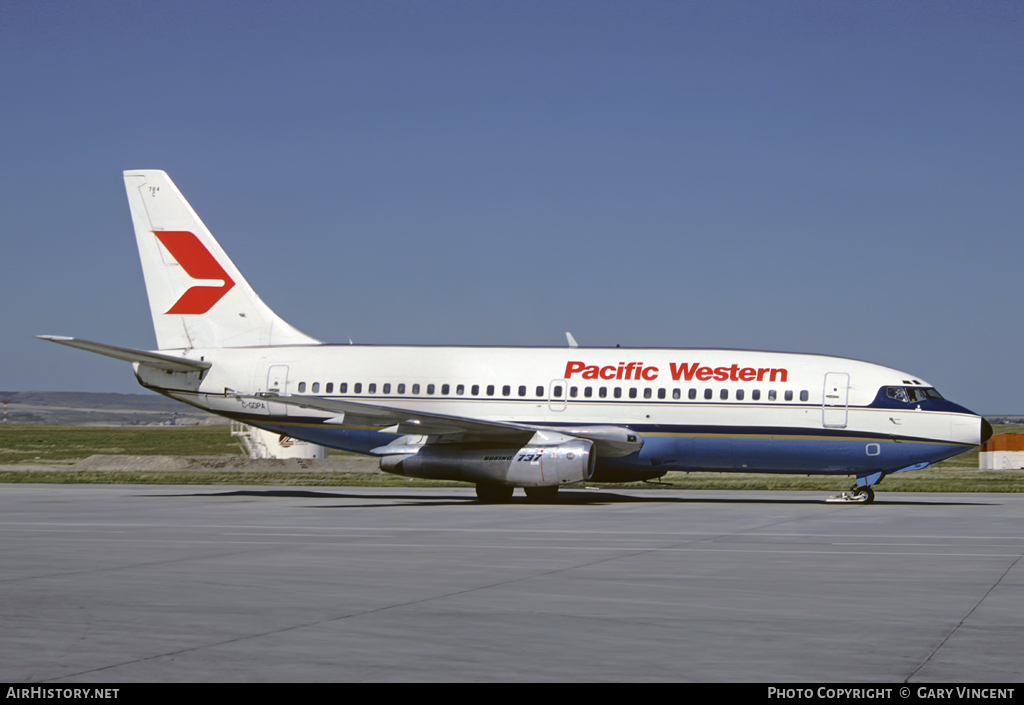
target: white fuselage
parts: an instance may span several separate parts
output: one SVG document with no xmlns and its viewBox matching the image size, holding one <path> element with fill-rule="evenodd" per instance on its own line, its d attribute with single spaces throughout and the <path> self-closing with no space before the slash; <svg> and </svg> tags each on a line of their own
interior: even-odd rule
<svg viewBox="0 0 1024 705">
<path fill-rule="evenodd" d="M 669 468 L 844 473 L 890 471 L 951 456 L 980 443 L 981 418 L 947 401 L 877 405 L 882 388 L 930 388 L 927 383 L 908 374 L 867 362 L 817 355 L 734 350 L 442 347 L 326 345 L 189 350 L 188 358 L 214 363 L 205 377 L 152 372 L 139 378 L 143 383 L 189 403 L 257 425 L 288 430 L 289 435 L 360 453 L 387 443 L 388 430 L 345 428 L 344 419 L 329 411 L 301 410 L 258 397 L 262 394 L 311 395 L 460 417 L 550 427 L 612 425 L 631 428 L 645 437 L 645 448 L 633 461 L 647 468 L 652 462 Z"/>
</svg>

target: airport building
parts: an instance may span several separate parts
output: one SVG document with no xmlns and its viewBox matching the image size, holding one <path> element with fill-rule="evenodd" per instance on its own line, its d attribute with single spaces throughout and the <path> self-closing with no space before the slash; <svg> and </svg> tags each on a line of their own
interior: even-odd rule
<svg viewBox="0 0 1024 705">
<path fill-rule="evenodd" d="M 1013 434 L 1009 433 L 994 435 L 979 448 L 979 468 L 983 470 L 1001 470 L 1024 469 L 1024 434 Z"/>
<path fill-rule="evenodd" d="M 328 450 L 323 446 L 307 442 L 276 433 L 233 421 L 231 428 L 231 435 L 237 438 L 251 459 L 326 459 Z"/>
</svg>

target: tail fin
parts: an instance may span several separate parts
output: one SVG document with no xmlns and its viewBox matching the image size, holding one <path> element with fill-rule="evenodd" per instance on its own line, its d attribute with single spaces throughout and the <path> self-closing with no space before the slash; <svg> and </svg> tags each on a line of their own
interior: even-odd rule
<svg viewBox="0 0 1024 705">
<path fill-rule="evenodd" d="M 291 327 L 262 302 L 166 174 L 158 170 L 124 171 L 125 184 L 144 275 L 159 349 L 209 348 L 269 345 L 314 344 L 320 342 Z"/>
</svg>

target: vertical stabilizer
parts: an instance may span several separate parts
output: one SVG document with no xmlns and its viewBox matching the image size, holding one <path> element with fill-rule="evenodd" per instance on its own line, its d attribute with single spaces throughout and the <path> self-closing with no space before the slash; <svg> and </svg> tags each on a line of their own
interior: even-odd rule
<svg viewBox="0 0 1024 705">
<path fill-rule="evenodd" d="M 262 302 L 166 174 L 158 170 L 124 171 L 124 179 L 159 349 L 208 348 L 269 345 L 314 344 L 319 342 L 287 324 Z"/>
</svg>

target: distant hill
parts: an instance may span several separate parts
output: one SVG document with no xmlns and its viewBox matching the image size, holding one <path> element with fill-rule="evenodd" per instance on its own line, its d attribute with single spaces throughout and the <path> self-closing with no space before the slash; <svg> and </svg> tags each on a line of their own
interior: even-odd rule
<svg viewBox="0 0 1024 705">
<path fill-rule="evenodd" d="M 984 416 L 991 424 L 998 426 L 1001 425 L 1020 425 L 1024 424 L 1024 416 L 1004 415 L 998 416 Z M 1000 432 L 997 428 L 997 432 Z"/>
<path fill-rule="evenodd" d="M 7 400 L 7 424 L 76 425 L 192 425 L 229 424 L 228 420 L 156 394 L 133 394 L 66 392 L 0 392 L 0 400 Z"/>
</svg>

